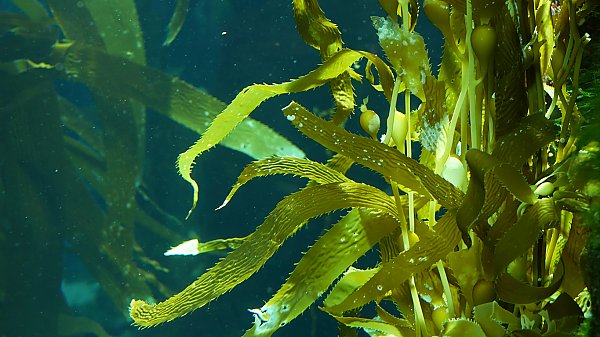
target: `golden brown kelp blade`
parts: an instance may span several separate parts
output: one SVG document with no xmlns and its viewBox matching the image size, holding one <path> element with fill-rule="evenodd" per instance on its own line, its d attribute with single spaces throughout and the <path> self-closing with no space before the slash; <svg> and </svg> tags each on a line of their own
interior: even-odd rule
<svg viewBox="0 0 600 337">
<path fill-rule="evenodd" d="M 294 16 L 298 31 L 306 43 L 320 51 L 321 61 L 326 61 L 336 53 L 341 50 L 343 45 L 340 32 L 337 26 L 325 17 L 326 16 L 316 0 L 293 0 Z M 350 69 L 330 81 L 330 87 L 336 106 L 336 110 L 332 120 L 337 124 L 343 123 L 353 111 L 355 105 L 353 88 L 349 72 Z"/>
<path fill-rule="evenodd" d="M 520 218 L 500 239 L 497 243 L 494 250 L 494 262 L 497 274 L 503 272 L 510 262 L 522 255 L 526 253 L 528 249 L 532 247 L 542 233 L 549 228 L 558 224 L 559 214 L 552 198 L 544 198 L 537 201 L 534 205 L 530 206 Z"/>
<path fill-rule="evenodd" d="M 555 134 L 552 121 L 545 119 L 542 114 L 535 114 L 525 118 L 509 133 L 498 140 L 491 156 L 477 150 L 468 150 L 467 155 L 467 162 L 471 171 L 471 178 L 465 198 L 457 214 L 457 220 L 464 238 L 468 240 L 468 230 L 477 222 L 487 227 L 486 219 L 497 210 L 509 191 L 519 199 L 524 202 L 531 204 L 535 198 L 530 190 L 525 186 L 527 183 L 518 171 L 528 158 L 545 145 L 555 138 Z M 480 227 L 478 231 L 481 236 L 484 230 Z"/>
<path fill-rule="evenodd" d="M 525 80 L 525 73 L 521 48 L 519 44 L 517 32 L 516 28 L 506 6 L 502 3 L 496 22 L 496 29 L 497 43 L 494 63 L 496 88 L 495 99 L 495 131 L 498 138 L 502 137 L 513 129 L 515 124 L 519 123 L 521 119 L 527 115 L 528 109 L 527 92 Z"/>
<path fill-rule="evenodd" d="M 298 263 L 287 281 L 269 301 L 259 309 L 255 309 L 255 325 L 243 336 L 269 336 L 279 328 L 284 326 L 308 308 L 335 280 L 343 272 L 360 257 L 366 253 L 382 238 L 393 231 L 397 226 L 398 222 L 387 214 L 367 209 L 353 209 L 338 222 L 311 247 Z"/>
<path fill-rule="evenodd" d="M 537 287 L 524 283 L 512 276 L 508 273 L 504 273 L 495 281 L 496 285 L 496 291 L 499 299 L 507 303 L 520 304 L 528 304 L 538 302 L 547 299 L 559 289 L 564 277 L 564 268 L 561 262 L 553 276 L 551 281 L 548 285 Z"/>
<path fill-rule="evenodd" d="M 218 209 L 222 208 L 228 203 L 239 188 L 250 180 L 256 177 L 262 177 L 277 174 L 286 174 L 293 175 L 310 179 L 313 183 L 322 184 L 350 181 L 346 176 L 338 171 L 332 169 L 325 165 L 306 159 L 290 157 L 273 157 L 253 162 L 245 167 L 239 176 L 237 181 L 225 199 L 223 203 Z"/>
<path fill-rule="evenodd" d="M 348 50 L 342 50 L 334 55 L 318 68 L 308 74 L 290 82 L 270 85 L 262 84 L 251 85 L 240 92 L 236 97 L 215 119 L 199 140 L 186 151 L 179 156 L 177 166 L 182 177 L 192 185 L 194 192 L 191 212 L 197 203 L 198 191 L 198 185 L 191 177 L 191 173 L 196 157 L 218 144 L 240 123 L 265 100 L 281 94 L 305 91 L 326 84 L 348 70 L 355 62 L 364 57 L 372 61 L 376 67 L 386 95 L 391 95 L 393 77 L 388 66 L 375 55 L 367 52 Z"/>
<path fill-rule="evenodd" d="M 366 137 L 357 136 L 331 123 L 317 117 L 295 102 L 293 102 L 282 110 L 286 116 L 294 125 L 301 132 L 330 150 L 346 156 L 358 163 L 379 173 L 383 176 L 423 195 L 432 195 L 442 205 L 448 208 L 458 208 L 463 197 L 463 193 L 450 183 L 426 167 L 407 157 L 395 149 Z"/>
<path fill-rule="evenodd" d="M 432 230 L 423 225 L 416 227 L 420 241 L 388 262 L 382 264 L 379 270 L 371 279 L 342 302 L 326 309 L 331 312 L 338 313 L 359 307 L 371 301 L 382 298 L 388 291 L 400 286 L 401 283 L 409 279 L 413 275 L 425 270 L 444 257 L 453 250 L 460 240 L 460 232 L 457 228 L 454 211 L 448 211 L 438 222 Z"/>
<path fill-rule="evenodd" d="M 181 292 L 158 304 L 150 304 L 142 300 L 131 300 L 130 313 L 135 325 L 146 327 L 154 326 L 185 315 L 203 306 L 238 285 L 260 269 L 289 236 L 293 235 L 309 219 L 335 210 L 356 207 L 374 208 L 397 217 L 394 203 L 388 195 L 371 186 L 352 182 L 311 186 L 285 197 L 267 217 L 263 223 L 238 247 Z"/>
</svg>

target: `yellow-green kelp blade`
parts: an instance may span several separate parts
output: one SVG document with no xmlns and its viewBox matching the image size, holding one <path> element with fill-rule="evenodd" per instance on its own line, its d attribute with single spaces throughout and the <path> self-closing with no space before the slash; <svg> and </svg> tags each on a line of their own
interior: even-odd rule
<svg viewBox="0 0 600 337">
<path fill-rule="evenodd" d="M 181 292 L 158 304 L 151 304 L 141 300 L 131 300 L 130 313 L 135 325 L 142 327 L 150 327 L 183 316 L 215 299 L 245 280 L 261 268 L 264 263 L 269 259 L 288 237 L 292 235 L 309 219 L 335 210 L 356 207 L 374 208 L 387 213 L 398 219 L 394 202 L 387 194 L 372 186 L 353 182 L 337 183 L 311 186 L 285 197 L 267 217 L 254 233 L 250 234 L 237 249 L 231 252 Z"/>
<path fill-rule="evenodd" d="M 253 178 L 267 176 L 275 174 L 287 174 L 307 178 L 314 182 L 321 184 L 350 181 L 345 175 L 322 164 L 307 159 L 291 157 L 272 157 L 253 162 L 245 167 L 241 174 L 238 177 L 237 181 L 225 199 L 223 203 L 218 209 L 222 208 L 228 203 L 239 188 Z"/>
<path fill-rule="evenodd" d="M 167 35 L 164 42 L 163 41 L 163 46 L 167 46 L 171 44 L 175 39 L 180 31 L 185 21 L 189 8 L 189 0 L 177 0 L 175 10 L 168 24 L 167 29 Z"/>
<path fill-rule="evenodd" d="M 464 194 L 449 182 L 436 174 L 430 169 L 407 157 L 395 149 L 371 139 L 353 134 L 331 123 L 317 117 L 295 102 L 291 102 L 283 111 L 287 118 L 301 132 L 330 150 L 345 155 L 358 163 L 379 173 L 386 178 L 393 180 L 402 185 L 425 196 L 432 195 L 441 205 L 450 209 L 458 208 L 462 200 Z"/>
<path fill-rule="evenodd" d="M 393 231 L 397 226 L 398 222 L 388 215 L 380 212 L 360 209 L 353 209 L 337 223 L 310 248 L 302 258 L 286 282 L 279 290 L 265 305 L 260 308 L 260 315 L 256 314 L 254 326 L 246 332 L 245 337 L 258 336 L 265 337 L 270 336 L 279 328 L 286 325 L 305 310 L 326 291 L 336 278 L 383 237 Z"/>
<path fill-rule="evenodd" d="M 195 208 L 198 196 L 198 186 L 191 176 L 191 172 L 196 157 L 218 144 L 241 122 L 264 101 L 277 95 L 305 91 L 325 84 L 348 70 L 355 62 L 364 57 L 372 61 L 376 66 L 383 87 L 391 90 L 393 79 L 390 68 L 375 55 L 370 53 L 345 49 L 337 53 L 318 68 L 306 75 L 290 82 L 270 85 L 262 84 L 256 84 L 245 88 L 234 99 L 214 120 L 198 141 L 178 157 L 177 166 L 182 177 L 192 185 L 194 192 L 192 206 L 190 212 Z"/>
<path fill-rule="evenodd" d="M 547 299 L 559 289 L 565 275 L 563 262 L 561 262 L 552 276 L 552 280 L 548 285 L 539 287 L 524 283 L 508 273 L 502 274 L 495 282 L 498 299 L 508 303 L 519 304 L 528 304 L 538 302 Z"/>
<path fill-rule="evenodd" d="M 327 308 L 330 313 L 341 313 L 364 305 L 371 301 L 383 298 L 388 291 L 398 287 L 411 276 L 428 268 L 451 252 L 460 241 L 460 233 L 456 224 L 454 211 L 447 211 L 431 231 L 423 225 L 417 226 L 417 231 L 420 241 L 388 262 L 382 264 L 378 272 L 366 283 L 360 288 L 349 296 L 340 304 Z"/>
<path fill-rule="evenodd" d="M 65 57 L 64 68 L 67 77 L 86 84 L 105 95 L 120 99 L 134 99 L 155 110 L 165 115 L 176 122 L 200 134 L 204 132 L 218 113 L 225 108 L 226 104 L 205 92 L 183 81 L 152 68 L 140 65 L 123 58 L 109 55 L 99 49 L 77 46 L 69 48 Z M 274 155 L 304 157 L 303 151 L 270 128 L 258 121 L 248 118 L 236 127 L 220 144 L 243 153 L 255 159 L 265 158 Z"/>
</svg>

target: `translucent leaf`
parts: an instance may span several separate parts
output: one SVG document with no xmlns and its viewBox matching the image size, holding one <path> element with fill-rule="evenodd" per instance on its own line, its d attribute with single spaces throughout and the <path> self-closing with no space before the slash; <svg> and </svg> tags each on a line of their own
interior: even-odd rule
<svg viewBox="0 0 600 337">
<path fill-rule="evenodd" d="M 86 84 L 105 95 L 120 99 L 134 99 L 159 112 L 186 127 L 198 133 L 204 132 L 218 113 L 225 108 L 225 104 L 207 93 L 184 82 L 154 69 L 136 64 L 125 59 L 109 55 L 97 49 L 72 47 L 68 52 L 65 62 L 65 72 L 69 78 Z M 220 144 L 248 155 L 256 159 L 262 158 L 274 155 L 304 157 L 304 153 L 298 148 L 267 126 L 255 120 L 247 119 L 240 124 Z"/>
<path fill-rule="evenodd" d="M 341 34 L 337 26 L 328 19 L 319 5 L 318 1 L 310 0 L 293 0 L 294 16 L 298 31 L 305 42 L 320 51 L 321 60 L 326 61 L 336 53 L 342 49 L 342 43 Z M 353 111 L 355 104 L 354 97 L 354 93 L 351 81 L 351 76 L 359 76 L 350 68 L 329 82 L 336 107 L 336 111 L 332 120 L 338 125 L 344 122 Z"/>
<path fill-rule="evenodd" d="M 299 131 L 327 148 L 350 158 L 356 162 L 377 172 L 386 178 L 395 181 L 411 190 L 416 191 L 426 196 L 431 195 L 442 205 L 448 208 L 457 208 L 462 200 L 464 194 L 449 182 L 428 168 L 409 158 L 395 149 L 371 139 L 353 134 L 333 124 L 316 117 L 294 101 L 282 110 L 286 116 Z"/>
<path fill-rule="evenodd" d="M 357 317 L 349 317 L 337 316 L 333 315 L 334 318 L 341 323 L 347 326 L 355 328 L 362 328 L 366 332 L 372 337 L 402 337 L 407 335 L 401 332 L 399 328 L 391 324 L 377 319 L 377 317 L 373 319 Z M 403 331 L 404 330 L 412 330 L 404 327 Z"/>
<path fill-rule="evenodd" d="M 306 159 L 290 157 L 273 157 L 253 162 L 245 167 L 238 179 L 223 203 L 218 209 L 224 207 L 230 200 L 239 188 L 247 182 L 256 177 L 262 177 L 275 174 L 289 174 L 306 178 L 319 184 L 323 184 L 350 181 L 345 175 L 322 164 Z"/>
<path fill-rule="evenodd" d="M 354 291 L 363 285 L 377 273 L 377 269 L 371 269 L 363 270 L 352 267 L 350 267 L 339 280 L 330 292 L 324 302 L 325 309 L 339 304 Z"/>
<path fill-rule="evenodd" d="M 279 328 L 287 324 L 293 319 L 306 310 L 335 280 L 338 276 L 360 257 L 373 247 L 381 238 L 390 233 L 397 227 L 398 222 L 389 216 L 378 212 L 372 212 L 365 210 L 353 209 L 337 223 L 310 248 L 299 262 L 286 282 L 270 300 L 260 308 L 260 317 L 268 318 L 264 320 L 255 320 L 255 325 L 243 336 L 269 336 Z"/>
<path fill-rule="evenodd" d="M 366 283 L 360 288 L 339 304 L 326 309 L 331 312 L 340 313 L 361 306 L 373 300 L 381 298 L 389 291 L 398 287 L 411 276 L 426 269 L 444 257 L 453 250 L 460 240 L 460 233 L 456 225 L 454 212 L 448 211 L 431 230 L 422 225 L 418 227 L 417 233 L 420 239 L 417 243 L 408 250 L 401 253 L 387 263 L 383 263 L 377 273 Z"/>
<path fill-rule="evenodd" d="M 163 41 L 163 46 L 167 46 L 171 44 L 175 39 L 180 31 L 185 21 L 187 14 L 189 10 L 189 0 L 177 0 L 175 10 L 168 24 L 167 29 L 167 35 L 164 42 Z"/>
<path fill-rule="evenodd" d="M 461 337 L 465 336 L 476 337 L 486 337 L 485 333 L 479 325 L 475 322 L 465 318 L 461 318 L 459 319 L 452 319 L 444 323 L 443 330 L 441 333 L 442 336 L 447 337 Z"/>
<path fill-rule="evenodd" d="M 536 26 L 538 34 L 538 40 L 541 45 L 539 50 L 540 58 L 539 62 L 540 62 L 541 73 L 546 75 L 546 71 L 550 63 L 551 56 L 555 45 L 554 36 L 554 29 L 551 14 L 551 7 L 553 2 L 549 0 L 543 0 L 538 3 L 535 16 Z"/>
<path fill-rule="evenodd" d="M 242 244 L 181 292 L 158 304 L 151 304 L 141 300 L 131 300 L 130 315 L 134 320 L 134 324 L 143 327 L 150 327 L 183 316 L 215 299 L 245 280 L 261 268 L 287 238 L 294 234 L 308 219 L 339 209 L 355 207 L 373 208 L 392 215 L 398 220 L 399 215 L 395 213 L 395 205 L 388 195 L 370 185 L 347 182 L 311 186 L 285 197 L 275 208 L 258 228 L 244 240 Z"/>
<path fill-rule="evenodd" d="M 501 324 L 506 324 L 509 326 L 520 326 L 520 320 L 510 312 L 503 308 L 495 301 L 492 302 L 486 303 L 475 306 L 473 310 L 474 314 L 474 319 L 482 328 L 485 332 L 487 337 L 504 337 L 508 332 Z"/>
<path fill-rule="evenodd" d="M 264 101 L 277 95 L 288 93 L 305 91 L 325 84 L 342 74 L 358 60 L 365 57 L 372 61 L 377 67 L 380 79 L 384 87 L 391 91 L 393 81 L 390 69 L 376 56 L 370 53 L 345 49 L 337 53 L 325 62 L 320 67 L 306 75 L 290 82 L 270 85 L 262 84 L 256 84 L 245 88 L 235 98 L 215 119 L 199 140 L 186 151 L 179 156 L 177 166 L 182 177 L 192 185 L 194 192 L 192 211 L 197 202 L 198 184 L 190 177 L 195 158 L 219 143 L 241 122 Z"/>
</svg>

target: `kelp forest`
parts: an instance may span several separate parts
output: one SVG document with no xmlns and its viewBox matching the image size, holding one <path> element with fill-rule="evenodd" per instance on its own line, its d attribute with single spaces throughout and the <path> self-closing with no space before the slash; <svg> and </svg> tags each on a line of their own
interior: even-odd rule
<svg viewBox="0 0 600 337">
<path fill-rule="evenodd" d="M 338 1 L 296 0 L 286 2 L 107 0 L 13 0 L 0 1 L 0 337 L 98 336 L 338 336 L 342 337 L 515 336 L 600 336 L 597 308 L 600 282 L 600 96 L 600 0 L 421 0 Z M 227 41 L 227 52 L 219 52 L 213 41 Z M 201 58 L 203 66 L 185 66 L 189 58 Z M 254 12 L 264 14 L 262 21 L 249 19 Z M 219 30 L 218 19 L 234 28 Z"/>
</svg>

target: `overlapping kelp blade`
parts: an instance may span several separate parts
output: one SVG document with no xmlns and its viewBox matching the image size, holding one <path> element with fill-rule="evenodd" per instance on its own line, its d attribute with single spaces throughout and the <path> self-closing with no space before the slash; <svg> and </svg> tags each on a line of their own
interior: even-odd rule
<svg viewBox="0 0 600 337">
<path fill-rule="evenodd" d="M 356 328 L 361 328 L 368 332 L 370 336 L 393 337 L 407 337 L 416 335 L 411 327 L 399 327 L 384 321 L 382 321 L 376 318 L 371 319 L 359 317 L 345 317 L 332 315 L 336 320 L 346 326 Z"/>
<path fill-rule="evenodd" d="M 510 262 L 527 252 L 534 244 L 543 231 L 558 223 L 559 217 L 552 198 L 545 198 L 537 201 L 533 206 L 529 207 L 516 223 L 509 229 L 505 233 L 496 244 L 494 251 L 494 261 L 497 273 L 503 272 Z"/>
<path fill-rule="evenodd" d="M 11 2 L 25 13 L 30 18 L 36 21 L 42 20 L 48 18 L 48 13 L 44 7 L 39 1 L 35 0 L 11 0 Z"/>
<path fill-rule="evenodd" d="M 482 328 L 485 332 L 487 337 L 502 337 L 509 333 L 503 325 L 511 327 L 520 326 L 520 320 L 511 312 L 503 308 L 495 301 L 475 306 L 473 310 L 474 319 Z"/>
<path fill-rule="evenodd" d="M 455 212 L 451 210 L 444 214 L 431 231 L 423 225 L 417 227 L 417 233 L 420 239 L 416 244 L 388 262 L 382 264 L 377 273 L 366 283 L 360 288 L 349 296 L 341 303 L 326 309 L 331 312 L 338 313 L 359 307 L 369 302 L 383 297 L 388 291 L 398 287 L 411 276 L 425 270 L 444 257 L 454 249 L 460 240 L 460 232 L 457 227 L 455 217 Z"/>
<path fill-rule="evenodd" d="M 207 93 L 178 79 L 154 69 L 140 65 L 122 58 L 109 55 L 97 49 L 91 48 L 80 48 L 75 46 L 68 50 L 65 60 L 65 71 L 68 78 L 85 83 L 96 90 L 108 96 L 120 99 L 134 99 L 159 112 L 186 127 L 200 134 L 204 132 L 218 113 L 225 108 L 225 104 Z M 247 119 L 235 128 L 220 144 L 258 159 L 274 155 L 304 157 L 302 150 L 292 144 L 273 130 L 259 121 Z"/>
<path fill-rule="evenodd" d="M 477 323 L 466 318 L 460 318 L 458 319 L 450 320 L 444 323 L 443 328 L 441 335 L 445 337 L 461 337 L 465 336 L 476 337 L 488 337 L 483 330 Z"/>
<path fill-rule="evenodd" d="M 482 223 L 486 225 L 487 218 L 493 214 L 504 201 L 508 191 L 522 201 L 531 204 L 535 198 L 531 191 L 525 186 L 527 183 L 519 172 L 526 160 L 554 138 L 554 130 L 551 121 L 544 118 L 542 114 L 535 114 L 525 118 L 509 133 L 498 140 L 491 155 L 472 149 L 467 152 L 467 160 L 471 173 L 471 177 L 464 200 L 457 214 L 457 221 L 465 238 L 469 230 L 474 223 Z M 480 235 L 482 228 L 475 228 Z"/>
<path fill-rule="evenodd" d="M 142 300 L 131 300 L 130 315 L 134 320 L 134 324 L 143 327 L 150 327 L 183 316 L 215 299 L 245 280 L 261 268 L 277 249 L 309 219 L 335 210 L 356 207 L 374 208 L 392 215 L 398 219 L 392 199 L 380 190 L 368 185 L 350 182 L 345 182 L 307 187 L 284 198 L 257 229 L 245 239 L 242 245 L 228 255 L 181 292 L 158 304 L 150 304 Z"/>
<path fill-rule="evenodd" d="M 527 114 L 528 110 L 527 87 L 526 89 L 525 71 L 523 63 L 522 51 L 517 39 L 518 35 L 517 30 L 513 21 L 505 4 L 501 1 L 496 0 L 498 11 L 496 12 L 497 18 L 495 27 L 497 39 L 497 43 L 494 55 L 495 85 L 495 127 L 496 137 L 499 138 L 510 132 Z"/>
<path fill-rule="evenodd" d="M 148 284 L 155 283 L 154 276 L 138 267 L 134 257 L 135 246 L 134 229 L 136 217 L 136 187 L 141 179 L 141 172 L 145 149 L 145 109 L 141 104 L 108 96 L 101 92 L 93 90 L 95 105 L 102 128 L 103 143 L 112 145 L 104 149 L 105 169 L 101 182 L 104 186 L 97 192 L 103 192 L 101 197 L 106 207 L 104 220 L 95 226 L 100 228 L 96 246 L 77 243 L 74 248 L 84 259 L 102 286 L 111 296 L 117 306 L 122 308 L 125 300 L 133 294 L 150 297 L 153 293 Z M 80 46 L 93 46 L 109 54 L 124 58 L 139 64 L 145 64 L 145 52 L 135 2 L 131 0 L 111 0 L 102 2 L 87 0 L 78 1 L 72 0 L 59 1 L 51 0 L 47 3 L 66 37 Z M 80 232 L 87 230 L 79 227 Z"/>
<path fill-rule="evenodd" d="M 277 174 L 288 174 L 307 178 L 316 183 L 321 184 L 349 181 L 351 180 L 337 170 L 334 170 L 325 165 L 306 159 L 290 157 L 273 157 L 253 162 L 245 167 L 241 174 L 238 177 L 237 181 L 224 201 L 220 208 L 224 207 L 231 199 L 238 189 L 248 181 L 256 177 L 262 177 Z"/>
<path fill-rule="evenodd" d="M 366 283 L 371 278 L 375 275 L 378 269 L 366 269 L 366 270 L 350 267 L 337 282 L 333 288 L 330 291 L 324 301 L 324 305 L 325 309 L 339 304 L 354 291 Z"/>
<path fill-rule="evenodd" d="M 393 78 L 389 67 L 375 55 L 370 53 L 345 49 L 337 53 L 318 68 L 308 74 L 290 82 L 270 85 L 262 84 L 255 84 L 243 89 L 229 105 L 215 119 L 199 140 L 186 151 L 179 156 L 177 166 L 182 177 L 192 185 L 194 191 L 191 211 L 196 206 L 198 195 L 198 185 L 191 177 L 191 172 L 196 157 L 218 144 L 241 122 L 264 101 L 270 98 L 281 94 L 305 91 L 325 84 L 348 70 L 355 62 L 364 57 L 372 61 L 376 65 L 382 86 L 390 93 L 392 86 Z"/>
<path fill-rule="evenodd" d="M 393 180 L 406 187 L 423 195 L 432 195 L 442 205 L 448 208 L 458 208 L 463 197 L 463 193 L 450 183 L 426 167 L 407 157 L 395 149 L 371 139 L 353 134 L 331 123 L 317 117 L 295 102 L 291 102 L 283 111 L 286 116 L 298 130 L 310 138 L 316 141 L 328 149 L 346 156 L 358 163 L 379 173 L 386 178 Z"/>
<path fill-rule="evenodd" d="M 341 34 L 337 26 L 325 17 L 324 13 L 316 0 L 293 0 L 294 16 L 298 31 L 306 43 L 320 51 L 321 60 L 324 62 L 330 58 L 336 53 L 342 49 L 342 43 Z M 336 111 L 333 117 L 333 122 L 339 125 L 344 122 L 353 111 L 355 103 L 354 98 L 354 93 L 349 72 L 349 70 L 330 80 L 329 84 L 336 106 Z"/>
<path fill-rule="evenodd" d="M 547 299 L 559 289 L 564 277 L 564 268 L 562 264 L 560 264 L 554 274 L 551 282 L 546 286 L 537 287 L 524 283 L 507 273 L 502 274 L 495 282 L 498 299 L 508 303 L 521 304 L 528 304 L 538 302 Z"/>
<path fill-rule="evenodd" d="M 387 214 L 367 210 L 353 209 L 338 222 L 309 249 L 299 262 L 286 282 L 268 302 L 259 309 L 267 318 L 264 322 L 260 319 L 255 320 L 255 325 L 243 336 L 270 336 L 279 328 L 285 325 L 307 309 L 322 293 L 326 291 L 339 275 L 360 257 L 373 247 L 381 238 L 390 233 L 397 227 L 398 222 Z"/>
<path fill-rule="evenodd" d="M 183 26 L 189 9 L 189 0 L 177 0 L 175 9 L 173 14 L 168 24 L 167 29 L 167 35 L 164 42 L 163 41 L 163 46 L 167 46 L 171 44 L 175 39 Z"/>
</svg>

